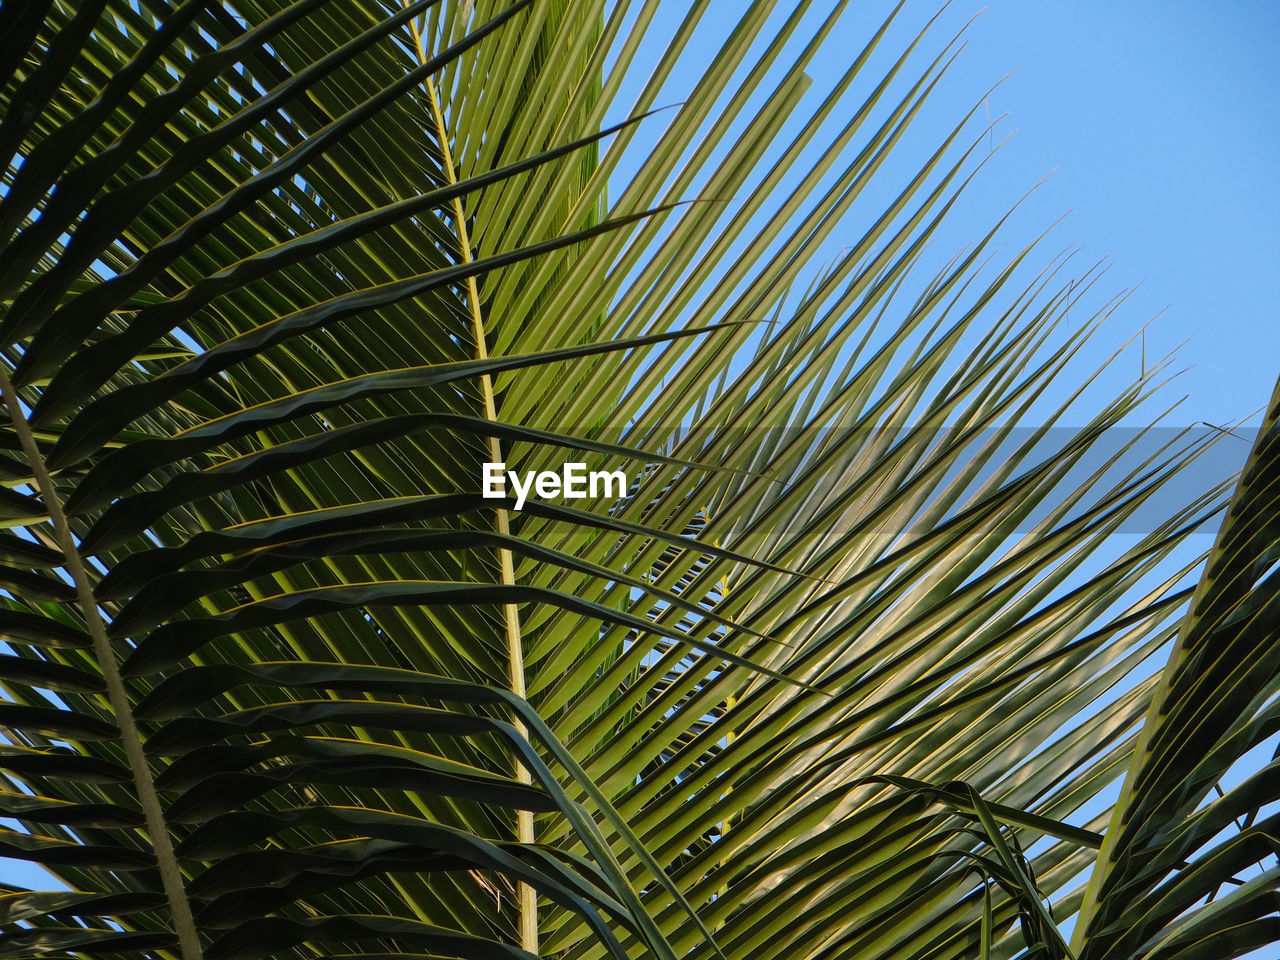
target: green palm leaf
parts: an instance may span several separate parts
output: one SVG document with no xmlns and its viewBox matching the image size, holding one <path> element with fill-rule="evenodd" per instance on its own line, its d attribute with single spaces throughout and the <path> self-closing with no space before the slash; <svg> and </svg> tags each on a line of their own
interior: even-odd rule
<svg viewBox="0 0 1280 960">
<path fill-rule="evenodd" d="M 1039 243 L 996 261 L 1000 225 L 938 270 L 925 253 L 978 167 L 985 137 L 964 117 L 927 156 L 911 157 L 909 135 L 957 50 L 921 30 L 881 75 L 874 66 L 901 7 L 866 42 L 834 86 L 810 103 L 806 69 L 840 31 L 846 3 L 819 18 L 801 1 L 775 29 L 773 2 L 750 2 L 719 48 L 696 40 L 708 3 L 690 2 L 673 32 L 653 0 L 123 2 L 0 5 L 0 151 L 8 160 L 0 206 L 0 380 L 6 405 L 3 570 L 0 813 L 21 825 L 0 835 L 3 855 L 44 865 L 69 890 L 0 892 L 1 955 L 223 957 L 954 957 L 1065 953 L 1056 925 L 1080 909 L 1080 956 L 1182 956 L 1190 942 L 1257 943 L 1269 873 L 1191 915 L 1187 896 L 1235 872 L 1265 828 L 1192 856 L 1269 789 L 1266 774 L 1195 813 L 1223 769 L 1270 730 L 1262 699 L 1237 709 L 1208 767 L 1158 709 L 1213 684 L 1252 697 L 1252 676 L 1217 674 L 1181 633 L 1168 679 L 1142 681 L 1142 665 L 1169 645 L 1182 616 L 1236 630 L 1209 594 L 1185 590 L 1180 546 L 1221 504 L 1217 489 L 1163 517 L 1127 552 L 1114 538 L 1207 444 L 1191 435 L 1108 446 L 1164 376 L 1159 366 L 1089 414 L 1062 379 L 1114 300 L 1080 323 L 1098 274 L 1058 257 L 1034 273 Z M 481 464 L 548 470 L 568 459 L 627 471 L 626 493 L 567 503 L 482 498 Z M 1121 777 L 1133 766 L 1114 821 L 1067 822 Z M 698 54 L 700 77 L 683 103 L 654 112 L 687 55 Z M 1213 562 L 1262 564 L 1253 540 Z M 837 230 L 850 244 L 821 270 L 815 262 Z M 1145 757 L 1168 763 L 1168 784 L 1142 773 Z M 629 109 L 621 91 L 645 77 Z"/>
<path fill-rule="evenodd" d="M 1280 386 L 1268 408 L 1150 706 L 1085 901 L 1084 956 L 1190 957 L 1211 953 L 1234 956 L 1275 941 L 1276 868 L 1266 865 L 1276 854 L 1272 815 L 1266 811 L 1278 798 L 1274 756 L 1225 794 L 1217 784 L 1278 729 L 1273 701 L 1280 684 L 1275 653 L 1277 584 L 1274 568 L 1278 545 L 1276 520 Z M 1238 885 L 1230 896 L 1219 897 L 1224 885 Z"/>
</svg>

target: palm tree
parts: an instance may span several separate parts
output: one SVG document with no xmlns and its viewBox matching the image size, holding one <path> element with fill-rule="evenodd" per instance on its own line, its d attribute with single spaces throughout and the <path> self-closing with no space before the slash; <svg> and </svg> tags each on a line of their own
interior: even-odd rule
<svg viewBox="0 0 1280 960">
<path fill-rule="evenodd" d="M 901 7 L 853 53 L 847 72 L 810 108 L 806 70 L 846 14 L 750 2 L 718 47 L 697 31 L 708 5 L 606 0 L 7 0 L 0 7 L 4 182 L 0 205 L 0 386 L 7 409 L 0 779 L 3 855 L 46 866 L 62 889 L 0 893 L 1 955 L 124 957 L 963 957 L 1224 958 L 1276 940 L 1272 764 L 1213 800 L 1224 773 L 1275 733 L 1276 401 L 1198 585 L 1189 588 L 1185 538 L 1223 508 L 1220 489 L 1186 503 L 1122 551 L 1113 535 L 1208 445 L 1193 435 L 1110 442 L 1165 376 L 1159 365 L 1086 415 L 1061 378 L 1114 300 L 1081 323 L 1097 273 L 1029 247 L 1003 259 L 990 252 L 1001 223 L 940 268 L 925 251 L 978 165 L 987 138 L 964 117 L 918 165 L 903 144 L 956 51 L 924 29 L 881 70 Z M 629 486 L 576 499 L 482 495 L 483 464 L 549 472 L 567 461 L 626 475 Z M 700 77 L 677 107 L 652 115 L 685 56 L 700 58 Z M 836 230 L 850 244 L 831 263 L 816 262 Z"/>
</svg>

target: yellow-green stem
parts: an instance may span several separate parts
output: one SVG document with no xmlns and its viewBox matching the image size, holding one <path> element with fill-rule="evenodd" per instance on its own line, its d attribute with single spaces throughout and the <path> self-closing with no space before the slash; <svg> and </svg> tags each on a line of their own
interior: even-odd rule
<svg viewBox="0 0 1280 960">
<path fill-rule="evenodd" d="M 508 680 L 510 688 L 517 696 L 524 697 L 526 693 L 522 636 L 516 604 L 505 604 L 503 608 L 508 660 Z M 533 953 L 538 951 L 537 893 L 529 884 L 519 883 L 517 892 L 521 948 Z M 425 81 L 425 87 L 441 153 L 447 183 L 453 186 L 457 181 L 446 125 L 434 82 L 429 76 Z M 487 359 L 486 334 L 476 278 L 471 274 L 465 281 L 467 303 L 471 317 L 476 359 Z M 452 218 L 456 227 L 462 259 L 465 264 L 473 261 L 462 198 L 452 200 Z M 485 419 L 496 422 L 497 418 L 492 379 L 487 373 L 479 377 Z M 532 843 L 535 838 L 532 811 L 517 811 L 516 835 L 519 842 Z M 508 549 L 499 549 L 498 554 L 501 582 L 506 585 L 515 585 L 513 554 Z M 495 511 L 495 528 L 499 534 L 509 534 L 509 516 L 504 508 Z M 489 461 L 503 463 L 500 441 L 495 437 L 488 437 Z M 517 760 L 515 766 L 515 776 L 520 782 L 532 783 L 531 773 Z M 414 24 L 415 45 L 420 58 L 425 57 L 421 36 Z M 522 736 L 527 736 L 528 730 L 519 718 L 512 718 L 513 725 Z"/>
<path fill-rule="evenodd" d="M 202 950 L 167 825 L 125 689 L 88 574 L 49 473 L 44 463 L 15 389 L 6 370 L 0 364 L 0 391 L 23 450 L 31 467 L 36 487 L 48 511 L 57 544 L 64 556 L 64 566 L 74 585 L 79 605 L 92 641 L 92 648 L 101 670 L 109 702 L 114 715 L 156 860 L 183 960 L 202 960 Z"/>
</svg>

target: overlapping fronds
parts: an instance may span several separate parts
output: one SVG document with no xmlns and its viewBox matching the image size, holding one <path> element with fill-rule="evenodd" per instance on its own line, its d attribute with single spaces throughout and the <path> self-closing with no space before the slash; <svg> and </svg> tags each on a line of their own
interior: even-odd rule
<svg viewBox="0 0 1280 960">
<path fill-rule="evenodd" d="M 658 0 L 306 0 L 7 2 L 0 6 L 0 150 L 7 162 L 0 212 L 0 382 L 5 392 L 3 681 L 0 815 L 16 821 L 0 853 L 47 866 L 70 890 L 0 895 L 1 954 L 200 957 L 956 957 L 1065 949 L 1055 925 L 1080 908 L 1108 815 L 1066 823 L 1122 778 L 1131 757 L 1184 748 L 1143 718 L 1200 681 L 1143 680 L 1142 665 L 1171 644 L 1189 599 L 1180 545 L 1220 504 L 1213 490 L 1151 523 L 1134 518 L 1207 444 L 1191 434 L 1119 433 L 1165 375 L 1159 366 L 1085 414 L 1077 352 L 1118 301 L 1090 306 L 1096 272 L 1030 248 L 994 254 L 1000 222 L 940 269 L 925 253 L 985 153 L 986 136 L 964 116 L 920 157 L 904 144 L 957 48 L 922 33 L 880 65 L 898 11 L 848 53 L 848 71 L 814 99 L 805 69 L 845 32 L 845 5 L 743 3 L 722 43 L 701 40 L 706 0 L 660 15 Z M 1137 772 L 1118 808 L 1133 836 L 1108 831 L 1086 952 L 1128 957 L 1124 889 L 1171 875 L 1125 873 L 1168 805 Z M 579 461 L 629 475 L 626 495 L 516 503 L 481 496 L 481 464 L 497 460 L 526 472 Z M 652 112 L 690 57 L 699 77 L 676 107 Z M 1133 935 L 1146 944 L 1175 909 Z M 846 248 L 819 268 L 832 237 Z"/>
<path fill-rule="evenodd" d="M 1082 957 L 1182 958 L 1236 955 L 1280 940 L 1276 823 L 1280 794 L 1275 755 L 1257 757 L 1259 749 L 1273 748 L 1280 725 L 1276 699 L 1280 689 L 1277 618 L 1280 602 L 1276 568 L 1280 542 L 1280 386 L 1269 405 L 1168 662 L 1154 694 L 1087 898 Z M 1243 781 L 1224 792 L 1219 783 L 1245 765 Z"/>
</svg>

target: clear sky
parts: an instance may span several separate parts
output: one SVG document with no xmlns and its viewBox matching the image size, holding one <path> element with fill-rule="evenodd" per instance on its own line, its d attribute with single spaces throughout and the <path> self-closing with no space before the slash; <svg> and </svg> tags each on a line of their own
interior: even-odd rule
<svg viewBox="0 0 1280 960">
<path fill-rule="evenodd" d="M 1070 209 L 1072 213 L 1056 232 L 1061 241 L 1083 244 L 1089 259 L 1108 253 L 1113 265 L 1105 283 L 1118 289 L 1146 280 L 1114 322 L 1117 337 L 1165 309 L 1147 333 L 1148 355 L 1162 354 L 1189 340 L 1178 352 L 1179 366 L 1189 367 L 1175 389 L 1189 395 L 1185 417 L 1218 423 L 1246 416 L 1267 401 L 1280 371 L 1280 193 L 1276 181 L 1280 141 L 1280 4 L 1269 0 L 1122 0 L 992 0 L 967 33 L 968 44 L 944 93 L 958 104 L 1010 70 L 1018 69 L 990 98 L 991 115 L 1010 114 L 1000 130 L 1018 130 L 993 164 L 998 174 L 977 185 L 995 202 L 1057 168 L 1026 208 L 1026 221 L 1043 223 Z M 954 0 L 946 17 L 956 24 L 982 7 L 978 0 Z"/>
<path fill-rule="evenodd" d="M 1030 262 L 1033 271 L 1065 248 L 1080 248 L 1065 279 L 1079 276 L 1100 259 L 1110 265 L 1087 305 L 1097 310 L 1112 295 L 1136 287 L 1079 358 L 1073 374 L 1084 377 L 1141 329 L 1148 365 L 1175 351 L 1174 380 L 1131 424 L 1145 423 L 1185 397 L 1164 423 L 1172 428 L 1256 420 L 1280 374 L 1280 327 L 1271 314 L 1280 296 L 1280 194 L 1273 181 L 1280 150 L 1280 65 L 1280 1 L 1232 0 L 1209 4 L 1178 0 L 990 0 L 952 0 L 933 26 L 901 80 L 913 79 L 962 27 L 965 45 L 903 145 L 825 243 L 820 259 L 829 260 L 860 237 L 905 183 L 918 161 L 936 148 L 964 114 L 996 84 L 978 111 L 973 134 L 990 118 L 997 121 L 988 143 L 1000 146 L 931 243 L 934 267 L 984 234 L 1025 192 L 1043 180 L 1005 228 L 1002 260 L 1066 215 Z M 896 4 L 893 0 L 856 0 L 808 71 L 814 83 L 765 155 L 778 155 Z M 697 35 L 657 103 L 686 100 L 708 59 L 747 7 L 746 0 L 712 0 Z M 826 128 L 832 137 L 899 54 L 938 10 L 942 0 L 908 0 L 893 30 Z M 1242 463 L 1250 444 L 1227 439 L 1171 493 L 1177 495 L 1225 478 Z M 1144 352 L 1133 348 L 1098 382 L 1089 411 L 1127 387 L 1140 370 Z M 778 66 L 785 66 L 833 6 L 834 0 L 816 0 Z M 663 3 L 650 57 L 674 34 L 690 3 Z M 620 120 L 644 78 L 641 73 L 609 118 Z M 657 137 L 671 115 L 664 112 L 644 122 L 645 136 Z M 779 0 L 769 25 L 779 29 L 796 4 Z M 617 170 L 617 196 L 633 168 L 625 163 Z M 933 271 L 925 269 L 909 287 L 917 292 Z M 773 88 L 767 81 L 753 99 L 761 104 Z M 1083 324 L 1091 311 L 1071 314 Z M 1077 384 L 1067 376 L 1063 393 Z"/>
<path fill-rule="evenodd" d="M 1068 212 L 1044 246 L 1037 265 L 1065 248 L 1079 246 L 1079 273 L 1104 256 L 1111 266 L 1097 289 L 1107 296 L 1138 286 L 1084 359 L 1101 360 L 1153 319 L 1144 336 L 1148 361 L 1177 350 L 1175 369 L 1183 371 L 1164 396 L 1189 398 L 1169 423 L 1240 421 L 1267 403 L 1280 371 L 1280 329 L 1271 315 L 1280 295 L 1280 194 L 1273 181 L 1280 144 L 1280 65 L 1280 3 L 1272 0 L 1121 0 L 951 0 L 904 74 L 915 78 L 933 56 L 970 19 L 963 50 L 913 128 L 914 148 L 895 158 L 869 193 L 830 238 L 823 255 L 832 258 L 868 226 L 910 171 L 914 159 L 935 148 L 983 92 L 1006 76 L 977 113 L 999 119 L 991 143 L 1013 133 L 975 182 L 933 245 L 941 260 L 978 238 L 1026 191 L 1052 171 L 1004 231 L 1009 254 Z M 807 70 L 814 82 L 779 139 L 794 133 L 894 6 L 894 0 L 855 0 L 834 36 Z M 747 0 L 710 0 L 707 17 L 657 103 L 684 101 L 697 80 L 700 68 L 747 7 Z M 829 127 L 833 134 L 891 62 L 938 9 L 943 0 L 908 0 L 895 28 Z M 656 41 L 671 36 L 691 4 L 674 0 L 661 6 Z M 815 0 L 797 38 L 807 37 L 835 2 Z M 1112 396 L 1138 370 L 1138 351 L 1110 382 Z M 780 0 L 769 24 L 779 28 L 796 4 Z M 629 101 L 626 87 L 610 119 L 621 119 Z M 655 134 L 667 123 L 668 113 L 644 122 Z M 620 187 L 631 171 L 625 162 L 616 175 Z"/>
</svg>

